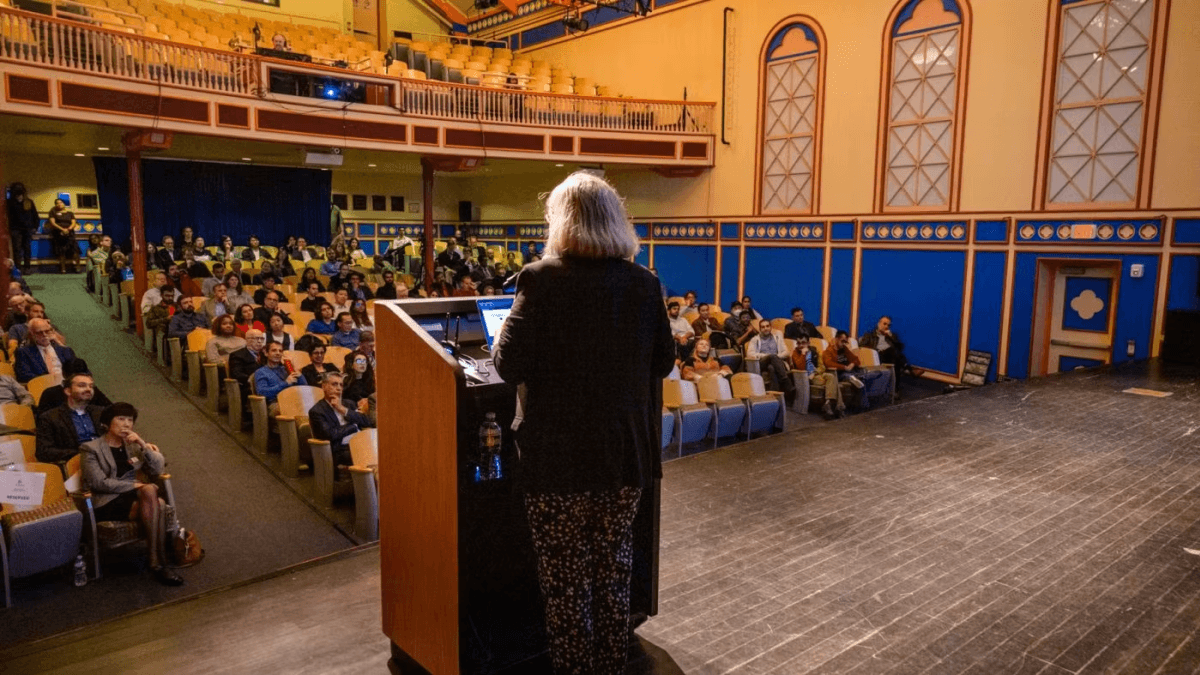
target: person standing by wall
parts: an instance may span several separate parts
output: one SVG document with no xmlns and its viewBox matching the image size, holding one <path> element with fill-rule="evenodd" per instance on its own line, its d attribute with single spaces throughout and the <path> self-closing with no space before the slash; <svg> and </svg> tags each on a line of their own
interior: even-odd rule
<svg viewBox="0 0 1200 675">
<path fill-rule="evenodd" d="M 75 239 L 79 226 L 74 213 L 66 205 L 63 199 L 55 199 L 54 205 L 48 213 L 47 225 L 52 237 L 52 247 L 59 264 L 60 273 L 65 273 L 69 264 L 71 274 L 75 272 L 80 256 L 80 252 Z"/>
<path fill-rule="evenodd" d="M 24 184 L 19 182 L 15 182 L 10 185 L 8 190 L 9 194 L 6 205 L 8 210 L 8 220 L 12 252 L 12 257 L 24 274 L 30 272 L 31 247 L 32 235 L 37 230 L 40 220 L 38 212 Z"/>
<path fill-rule="evenodd" d="M 642 493 L 660 475 L 661 380 L 674 366 L 675 347 L 656 277 L 632 260 L 638 249 L 637 237 L 618 194 L 606 181 L 584 173 L 574 173 L 553 190 L 546 204 L 548 235 L 545 259 L 526 266 L 516 278 L 516 300 L 499 338 L 493 362 L 505 381 L 528 388 L 519 440 L 527 514 L 533 539 L 555 673 L 623 674 L 629 638 L 630 584 L 633 554 L 633 523 Z M 602 376 L 581 379 L 577 376 L 580 353 L 606 365 Z M 561 340 L 563 326 L 569 326 L 577 339 Z"/>
</svg>

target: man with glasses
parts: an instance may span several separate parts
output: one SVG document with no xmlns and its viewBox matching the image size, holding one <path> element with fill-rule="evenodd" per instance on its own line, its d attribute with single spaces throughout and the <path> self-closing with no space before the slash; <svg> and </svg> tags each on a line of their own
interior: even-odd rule
<svg viewBox="0 0 1200 675">
<path fill-rule="evenodd" d="M 56 334 L 49 321 L 42 319 L 31 319 L 29 323 L 29 335 L 33 338 L 34 344 L 24 346 L 16 349 L 14 368 L 17 380 L 23 384 L 36 377 L 48 374 L 54 375 L 56 382 L 62 378 L 62 365 L 75 357 L 73 349 L 54 343 L 52 339 Z"/>
</svg>

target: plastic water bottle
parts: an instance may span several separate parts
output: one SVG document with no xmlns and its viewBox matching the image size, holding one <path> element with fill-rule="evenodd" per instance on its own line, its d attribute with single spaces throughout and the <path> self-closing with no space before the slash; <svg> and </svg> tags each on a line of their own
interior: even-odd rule
<svg viewBox="0 0 1200 675">
<path fill-rule="evenodd" d="M 82 554 L 79 554 L 74 564 L 74 584 L 77 588 L 87 584 L 87 569 Z"/>
<path fill-rule="evenodd" d="M 479 434 L 479 480 L 494 480 L 502 478 L 501 456 L 502 434 L 500 426 L 496 421 L 496 416 L 494 412 L 488 412 L 485 417 L 485 421 L 480 425 Z"/>
</svg>

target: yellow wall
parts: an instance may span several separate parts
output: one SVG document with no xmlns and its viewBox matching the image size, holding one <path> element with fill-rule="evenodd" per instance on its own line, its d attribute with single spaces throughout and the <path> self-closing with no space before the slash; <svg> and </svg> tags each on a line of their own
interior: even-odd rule
<svg viewBox="0 0 1200 675">
<path fill-rule="evenodd" d="M 446 26 L 435 18 L 433 13 L 426 5 L 415 0 L 387 0 L 386 11 L 389 39 L 392 31 L 401 31 L 417 33 L 428 33 L 442 35 L 447 33 Z"/>
<path fill-rule="evenodd" d="M 4 183 L 23 182 L 43 218 L 52 205 L 59 192 L 71 193 L 72 199 L 72 208 L 79 217 L 98 217 L 98 211 L 86 211 L 77 208 L 77 194 L 81 192 L 93 194 L 97 193 L 94 166 L 89 157 L 32 155 L 28 154 L 4 154 Z"/>
<path fill-rule="evenodd" d="M 735 79 L 727 113 L 733 122 L 729 145 L 716 144 L 715 168 L 695 179 L 667 179 L 643 172 L 608 166 L 610 178 L 622 189 L 635 216 L 739 216 L 752 214 L 758 115 L 761 51 L 772 27 L 788 16 L 800 14 L 815 18 L 825 34 L 826 74 L 820 207 L 823 214 L 859 214 L 872 212 L 884 28 L 897 0 L 857 0 L 853 2 L 728 0 L 703 2 L 658 11 L 647 18 L 589 33 L 525 53 L 562 65 L 620 93 L 639 97 L 679 99 L 685 86 L 690 100 L 719 101 L 721 94 L 722 16 L 724 6 L 735 9 L 730 20 L 736 40 L 728 62 Z M 1047 28 L 1048 0 L 976 0 L 971 3 L 972 19 L 962 157 L 961 209 L 967 211 L 1032 209 Z M 1173 0 L 1155 179 L 1154 207 L 1194 207 L 1200 204 L 1200 182 L 1195 181 L 1200 155 L 1200 127 L 1193 123 L 1200 101 L 1195 75 L 1200 69 L 1200 44 L 1192 38 L 1200 19 L 1200 3 Z M 478 193 L 485 196 L 485 219 L 492 212 L 524 218 L 538 216 L 537 205 L 528 203 L 527 176 L 479 180 Z"/>
<path fill-rule="evenodd" d="M 326 27 L 348 30 L 352 27 L 348 23 L 352 14 L 352 0 L 282 0 L 280 8 L 248 3 L 241 0 L 166 0 L 178 4 L 184 4 L 212 11 L 234 12 L 252 16 L 258 16 L 284 21 L 290 18 L 301 23 L 317 23 Z"/>
<path fill-rule="evenodd" d="M 406 202 L 422 202 L 422 179 L 420 175 L 355 172 L 350 171 L 334 170 L 332 178 L 332 192 L 336 193 L 368 195 L 404 196 Z M 435 190 L 434 219 L 453 221 L 457 220 L 457 208 L 458 192 L 446 186 L 447 181 L 439 180 L 437 184 L 441 189 Z M 344 217 L 349 221 L 402 221 L 421 222 L 426 204 L 422 204 L 421 214 L 372 211 L 344 211 Z"/>
</svg>

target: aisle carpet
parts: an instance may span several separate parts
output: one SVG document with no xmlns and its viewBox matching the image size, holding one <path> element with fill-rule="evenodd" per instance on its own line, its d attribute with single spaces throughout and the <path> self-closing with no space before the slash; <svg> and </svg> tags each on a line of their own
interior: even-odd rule
<svg viewBox="0 0 1200 675">
<path fill-rule="evenodd" d="M 74 588 L 68 570 L 14 582 L 14 608 L 0 611 L 0 649 L 177 599 L 257 577 L 291 565 L 352 547 L 353 543 L 317 514 L 204 415 L 153 366 L 128 336 L 121 334 L 110 315 L 85 292 L 80 275 L 34 275 L 29 279 L 35 296 L 46 304 L 49 317 L 78 355 L 87 360 L 98 385 L 112 400 L 132 402 L 141 411 L 136 430 L 147 440 L 160 446 L 169 461 L 181 522 L 199 533 L 208 557 L 198 566 L 180 571 L 187 584 L 177 589 L 156 584 L 137 564 L 118 560 L 105 569 L 105 577 L 82 588 Z"/>
</svg>

